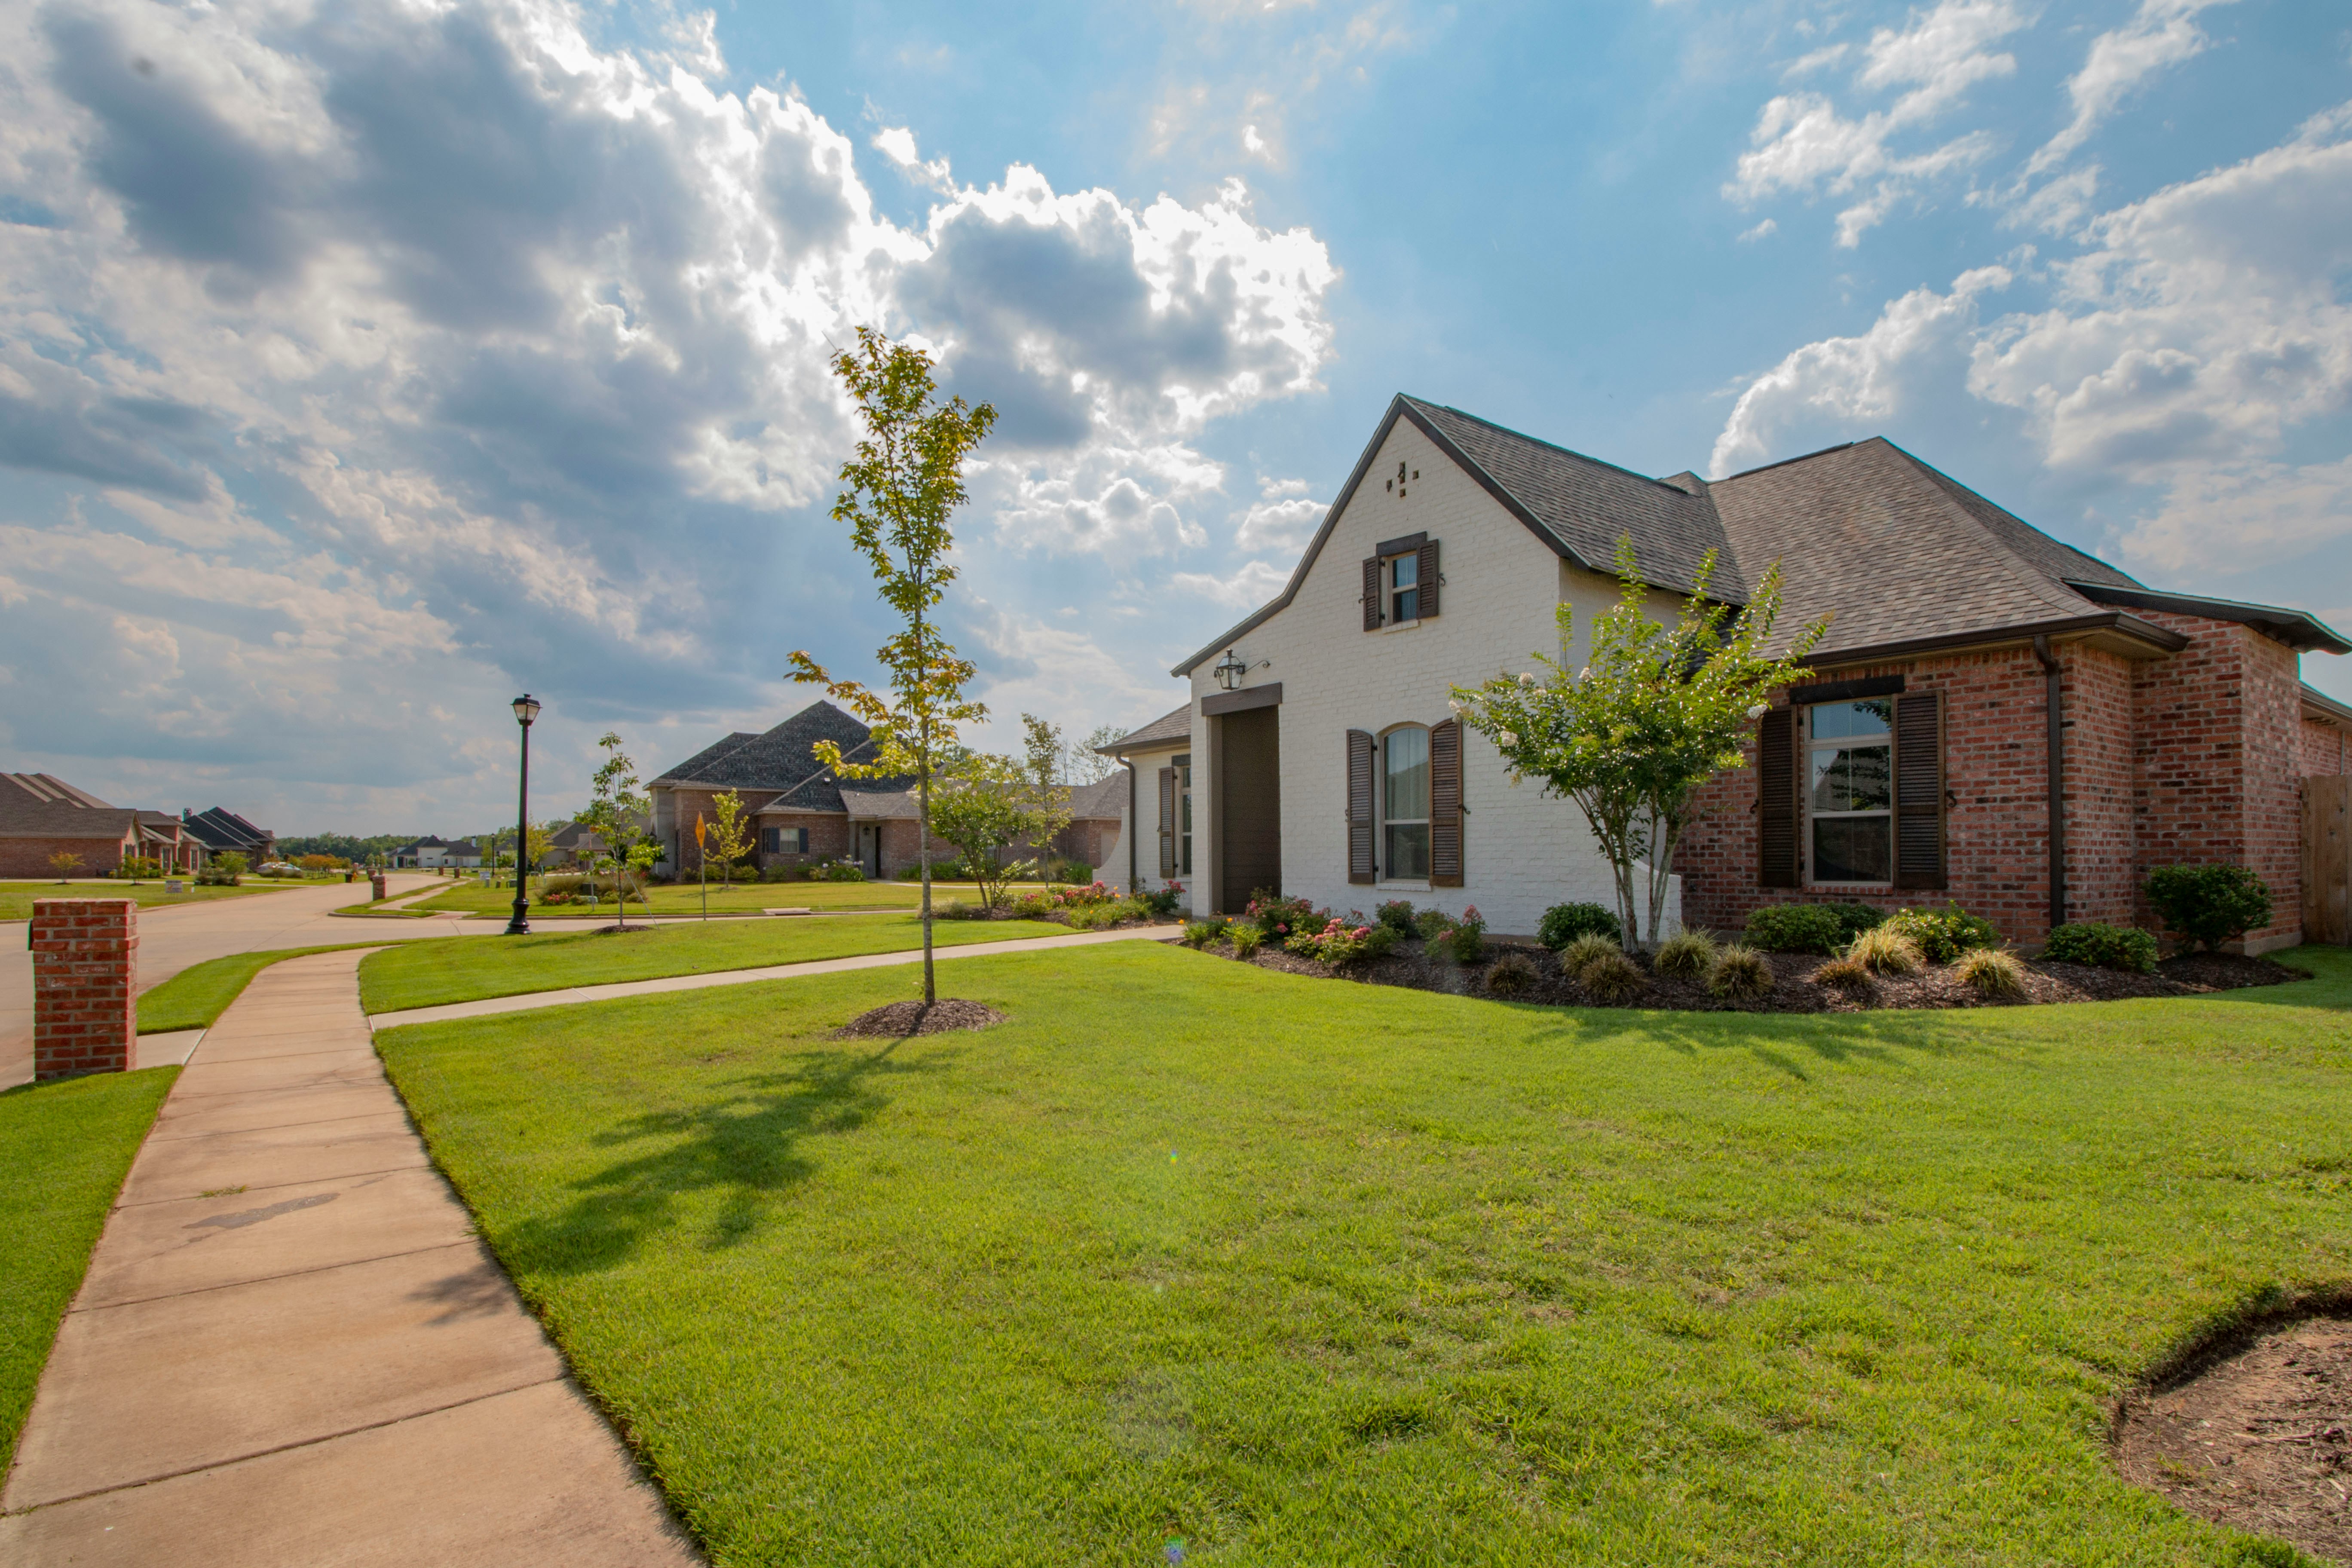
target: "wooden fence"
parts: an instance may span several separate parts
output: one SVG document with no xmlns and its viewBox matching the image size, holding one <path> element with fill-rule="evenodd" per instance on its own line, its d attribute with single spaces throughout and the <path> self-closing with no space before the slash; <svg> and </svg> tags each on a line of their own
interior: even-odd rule
<svg viewBox="0 0 2352 1568">
<path fill-rule="evenodd" d="M 2352 946 L 2352 777 L 2322 775 L 2305 778 L 2302 849 L 2303 924 L 2305 942 Z"/>
</svg>

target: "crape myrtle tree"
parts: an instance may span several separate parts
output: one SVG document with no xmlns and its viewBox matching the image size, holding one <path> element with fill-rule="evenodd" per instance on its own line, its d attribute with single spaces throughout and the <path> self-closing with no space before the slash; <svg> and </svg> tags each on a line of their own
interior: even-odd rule
<svg viewBox="0 0 2352 1568">
<path fill-rule="evenodd" d="M 1003 902 L 1008 884 L 1035 868 L 1033 858 L 1007 859 L 1006 847 L 1026 840 L 1034 843 L 1043 821 L 1036 808 L 1040 797 L 1027 767 L 1009 757 L 976 752 L 961 758 L 940 774 L 931 805 L 932 832 L 959 850 L 965 869 L 978 886 L 983 903 L 992 910 Z"/>
<path fill-rule="evenodd" d="M 1697 792 L 1719 771 L 1745 766 L 1744 742 L 1775 690 L 1808 675 L 1801 661 L 1828 628 L 1827 616 L 1803 629 L 1784 654 L 1763 652 L 1780 608 L 1781 574 L 1775 562 L 1741 611 L 1709 593 L 1717 555 L 1706 552 L 1671 628 L 1652 618 L 1630 535 L 1620 540 L 1615 563 L 1622 588 L 1620 602 L 1594 618 L 1589 663 L 1573 670 L 1567 664 L 1572 629 L 1571 606 L 1557 607 L 1560 658 L 1535 655 L 1542 673 L 1500 674 L 1479 687 L 1454 687 L 1453 710 L 1496 746 L 1517 784 L 1528 777 L 1579 806 L 1612 871 L 1626 949 L 1655 947 L 1676 849 L 1698 813 Z M 1646 921 L 1637 921 L 1636 882 L 1646 872 Z"/>
<path fill-rule="evenodd" d="M 926 353 L 861 325 L 856 351 L 838 354 L 832 364 L 851 395 L 866 433 L 839 473 L 844 485 L 831 515 L 850 527 L 855 546 L 867 558 L 884 600 L 904 623 L 877 654 L 890 679 L 888 698 L 855 680 L 838 680 L 803 650 L 790 656 L 794 679 L 821 685 L 869 728 L 874 761 L 849 764 L 833 742 L 817 742 L 816 757 L 843 779 L 913 777 L 918 799 L 924 1005 L 936 1002 L 930 841 L 933 797 L 943 759 L 959 742 L 960 725 L 983 721 L 986 708 L 963 693 L 977 669 L 945 640 L 933 614 L 957 571 L 946 559 L 952 546 L 949 517 L 967 498 L 962 465 L 996 422 L 992 405 L 968 406 L 961 396 L 936 402 L 932 362 Z"/>
</svg>

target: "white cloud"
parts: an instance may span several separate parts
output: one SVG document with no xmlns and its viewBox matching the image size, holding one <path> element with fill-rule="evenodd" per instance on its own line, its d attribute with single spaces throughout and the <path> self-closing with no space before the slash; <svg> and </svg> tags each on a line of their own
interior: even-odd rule
<svg viewBox="0 0 2352 1568">
<path fill-rule="evenodd" d="M 225 734 L 283 718 L 277 691 L 336 713 L 343 740 L 313 751 L 322 789 L 360 789 L 421 711 L 402 680 L 444 694 L 529 682 L 583 727 L 608 718 L 733 714 L 771 700 L 783 646 L 866 637 L 867 596 L 830 528 L 793 523 L 827 500 L 852 430 L 826 358 L 862 322 L 935 344 L 947 386 L 1003 412 L 964 523 L 1038 552 L 1171 550 L 1206 538 L 1193 511 L 1222 501 L 1223 468 L 1192 444 L 1210 423 L 1314 388 L 1331 345 L 1324 299 L 1337 273 L 1313 234 L 1262 226 L 1237 179 L 1192 202 L 1056 190 L 1034 168 L 968 187 L 903 126 L 879 129 L 873 145 L 938 199 L 914 226 L 878 214 L 846 136 L 788 88 L 726 93 L 710 16 L 676 17 L 641 51 L 600 45 L 604 19 L 565 0 L 461 0 L 432 6 L 315 7 L 304 0 L 226 0 L 198 12 L 98 0 L 84 6 L 0 9 L 0 185 L 58 220 L 0 226 L 0 464 L 34 477 L 0 494 L 20 624 L 162 625 L 181 647 L 173 700 L 193 728 Z M 11 697 L 0 716 L 26 754 L 69 755 L 74 734 L 147 734 L 159 705 L 93 690 L 80 728 Z M 461 745 L 430 757 L 460 793 L 477 766 Z M 79 521 L 82 495 L 113 508 L 104 528 Z M 121 572 L 95 570 L 93 540 L 120 553 Z M 253 624 L 227 626 L 232 583 Z"/>
<path fill-rule="evenodd" d="M 2037 175 L 2053 167 L 2075 151 L 2147 76 L 2200 54 L 2210 41 L 2193 20 L 2198 13 L 2233 0 L 2144 0 L 2129 24 L 2095 37 L 2082 68 L 2066 83 L 2074 115 L 2070 123 L 2033 155 L 2026 173 Z"/>
<path fill-rule="evenodd" d="M 1792 434 L 1863 436 L 1895 425 L 1950 430 L 1999 411 L 2016 420 L 2044 471 L 2078 492 L 2103 489 L 2142 498 L 2113 535 L 2123 559 L 2177 578 L 2277 567 L 2318 548 L 2352 546 L 2352 467 L 2337 457 L 2296 458 L 2298 437 L 2352 414 L 2352 309 L 2340 286 L 2352 259 L 2352 103 L 2313 118 L 2287 142 L 2090 219 L 2076 251 L 2032 279 L 2048 292 L 2043 306 L 1980 321 L 1979 305 L 2021 279 L 2005 267 L 1964 273 L 1945 294 L 1921 289 L 1889 301 L 1867 331 L 1802 346 L 1744 389 L 1715 447 L 1715 471 L 1788 454 Z"/>
<path fill-rule="evenodd" d="M 1182 573 L 1172 574 L 1170 584 L 1180 591 L 1198 594 L 1234 609 L 1253 609 L 1272 600 L 1288 580 L 1289 571 L 1267 562 L 1251 560 L 1222 578 L 1212 574 Z"/>
<path fill-rule="evenodd" d="M 1741 243 L 1751 243 L 1769 237 L 1778 231 L 1777 220 L 1768 217 L 1736 237 Z"/>
<path fill-rule="evenodd" d="M 1850 119 L 1824 93 L 1799 92 L 1776 96 L 1766 103 L 1724 195 L 1746 206 L 1782 192 L 1844 195 L 1867 189 L 1863 198 L 1839 213 L 1839 244 L 1851 247 L 1895 205 L 1930 180 L 1986 158 L 1995 146 L 1991 136 L 1977 132 L 1906 151 L 1899 147 L 1960 103 L 1971 85 L 2014 72 L 2015 57 L 1990 47 L 2029 23 L 2008 0 L 1944 0 L 1902 29 L 1878 28 L 1865 47 L 1853 83 L 1866 93 L 1904 89 L 1890 106 Z M 1797 63 L 1809 68 L 1841 58 L 1832 50 L 1822 50 Z"/>
<path fill-rule="evenodd" d="M 1993 267 L 1964 272 L 1943 295 L 1924 287 L 1888 302 L 1874 323 L 1860 335 L 1822 340 L 1796 350 L 1745 388 L 1711 451 L 1709 473 L 1716 478 L 1786 453 L 1790 431 L 1810 428 L 1864 435 L 1899 413 L 1939 368 L 1948 374 L 1965 366 L 1969 334 L 1978 321 L 1978 296 L 2009 287 L 2013 276 L 2004 268 Z"/>
<path fill-rule="evenodd" d="M 1329 503 L 1286 492 L 1291 483 L 1304 489 L 1303 481 L 1288 481 L 1278 492 L 1269 482 L 1265 498 L 1245 510 L 1236 529 L 1235 547 L 1245 552 L 1275 551 L 1295 553 L 1302 551 L 1322 521 Z"/>
<path fill-rule="evenodd" d="M 949 160 L 944 156 L 927 162 L 920 158 L 916 139 L 910 128 L 883 128 L 871 140 L 871 144 L 885 154 L 910 181 L 952 196 L 957 192 Z"/>
</svg>

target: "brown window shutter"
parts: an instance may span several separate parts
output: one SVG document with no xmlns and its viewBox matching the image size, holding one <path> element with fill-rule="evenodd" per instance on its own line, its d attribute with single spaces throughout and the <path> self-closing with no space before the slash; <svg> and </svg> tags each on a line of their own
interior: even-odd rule
<svg viewBox="0 0 2352 1568">
<path fill-rule="evenodd" d="M 1349 883 L 1368 885 L 1375 881 L 1373 800 L 1375 742 L 1371 734 L 1359 730 L 1346 731 L 1348 795 L 1347 801 L 1348 848 L 1348 875 Z"/>
<path fill-rule="evenodd" d="M 1430 881 L 1433 887 L 1462 887 L 1465 881 L 1463 827 L 1463 769 L 1462 724 L 1449 719 L 1432 727 L 1429 739 L 1431 774 Z"/>
<path fill-rule="evenodd" d="M 1171 879 L 1177 874 L 1177 796 L 1176 770 L 1171 766 L 1158 770 L 1159 795 L 1159 875 L 1163 879 Z"/>
<path fill-rule="evenodd" d="M 1758 838 L 1759 887 L 1790 888 L 1800 887 L 1797 779 L 1794 710 L 1782 708 L 1770 710 L 1761 716 L 1759 726 L 1759 787 Z"/>
<path fill-rule="evenodd" d="M 1368 632 L 1380 629 L 1383 620 L 1381 602 L 1382 596 L 1382 576 L 1381 557 L 1376 556 L 1364 559 L 1362 565 L 1362 629 Z"/>
<path fill-rule="evenodd" d="M 1437 541 L 1427 541 L 1421 545 L 1418 552 L 1418 614 L 1423 620 L 1438 616 L 1440 578 Z"/>
<path fill-rule="evenodd" d="M 1941 889 L 1947 886 L 1945 804 L 1946 794 L 1941 692 L 1932 690 L 1898 696 L 1895 705 L 1895 887 L 1906 889 Z"/>
</svg>

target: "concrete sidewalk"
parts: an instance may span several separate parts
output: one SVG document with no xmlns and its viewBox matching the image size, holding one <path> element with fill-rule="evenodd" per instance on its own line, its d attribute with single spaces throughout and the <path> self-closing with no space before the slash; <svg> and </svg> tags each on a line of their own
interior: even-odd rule
<svg viewBox="0 0 2352 1568">
<path fill-rule="evenodd" d="M 919 963 L 922 952 L 915 950 L 531 993 L 372 1015 L 366 1021 L 371 1030 L 627 997 L 664 994 L 856 970 Z M 1172 942 L 1181 931 L 1181 924 L 1158 924 L 1129 929 L 935 948 L 936 962 L 1138 940 Z"/>
<path fill-rule="evenodd" d="M 695 1564 L 701 1561 L 566 1371 L 436 1170 L 378 1064 L 356 996 L 357 951 L 290 959 L 264 971 L 204 1037 L 134 1163 L 48 1362 L 0 1503 L 0 1561 L 17 1568 L 65 1563 L 243 1568 Z"/>
</svg>

